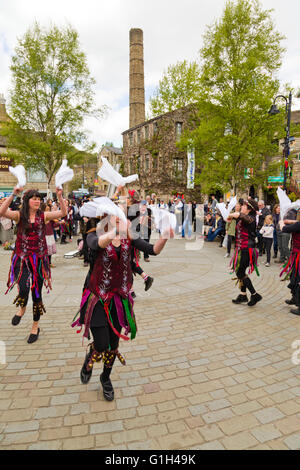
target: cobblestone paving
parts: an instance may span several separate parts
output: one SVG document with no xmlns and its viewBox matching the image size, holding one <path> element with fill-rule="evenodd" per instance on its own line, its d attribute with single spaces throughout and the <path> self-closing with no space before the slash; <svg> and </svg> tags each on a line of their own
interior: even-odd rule
<svg viewBox="0 0 300 470">
<path fill-rule="evenodd" d="M 300 449 L 300 366 L 292 363 L 292 342 L 300 339 L 300 318 L 289 313 L 289 308 L 283 301 L 290 296 L 285 284 L 279 281 L 277 264 L 267 269 L 261 261 L 261 278 L 251 275 L 255 286 L 263 296 L 262 302 L 252 308 L 233 305 L 231 301 L 238 293 L 227 268 L 228 259 L 224 260 L 224 251 L 215 244 L 206 244 L 201 251 L 186 250 L 184 240 L 171 240 L 163 253 L 148 264 L 141 261 L 143 268 L 155 277 L 153 287 L 145 294 L 141 278 L 135 280 L 137 296 L 135 309 L 138 325 L 137 338 L 132 342 L 120 344 L 120 349 L 127 361 L 127 366 L 115 365 L 112 374 L 116 401 L 108 403 L 104 400 L 99 384 L 100 367 L 97 363 L 89 385 L 80 384 L 79 374 L 85 353 L 80 336 L 69 327 L 78 306 L 86 270 L 79 259 L 65 260 L 62 253 L 75 248 L 75 242 L 60 249 L 54 260 L 57 266 L 53 271 L 53 292 L 44 295 L 47 312 L 42 319 L 39 341 L 29 346 L 26 341 L 31 325 L 31 300 L 25 316 L 16 328 L 10 324 L 16 309 L 11 305 L 16 292 L 0 296 L 0 340 L 6 344 L 6 365 L 0 365 L 0 449 Z M 9 261 L 9 254 L 0 249 L 0 291 L 4 293 Z M 194 248 L 193 242 L 186 245 Z"/>
</svg>

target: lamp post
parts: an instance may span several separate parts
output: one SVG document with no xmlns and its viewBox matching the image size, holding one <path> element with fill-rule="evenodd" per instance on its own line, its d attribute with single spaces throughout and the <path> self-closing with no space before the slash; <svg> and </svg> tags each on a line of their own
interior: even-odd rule
<svg viewBox="0 0 300 470">
<path fill-rule="evenodd" d="M 286 181 L 287 183 L 288 162 L 288 158 L 290 151 L 290 128 L 291 114 L 292 96 L 292 92 L 290 92 L 289 95 L 288 100 L 284 95 L 280 95 L 276 96 L 270 109 L 269 112 L 270 115 L 274 115 L 279 113 L 280 112 L 275 104 L 277 99 L 282 98 L 285 100 L 286 104 L 286 111 L 287 125 L 285 129 L 286 130 L 286 134 L 284 142 L 284 148 L 283 152 L 284 158 L 284 190 L 287 190 Z"/>
</svg>

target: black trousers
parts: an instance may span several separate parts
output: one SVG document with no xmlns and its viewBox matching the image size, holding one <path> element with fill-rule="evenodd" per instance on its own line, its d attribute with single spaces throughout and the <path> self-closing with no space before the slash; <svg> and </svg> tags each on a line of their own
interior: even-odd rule
<svg viewBox="0 0 300 470">
<path fill-rule="evenodd" d="M 273 242 L 273 238 L 271 238 L 263 237 L 263 241 L 265 248 L 267 256 L 267 263 L 270 263 L 271 257 L 271 249 Z"/>
<path fill-rule="evenodd" d="M 30 264 L 28 268 L 24 262 L 22 274 L 18 284 L 19 290 L 19 296 L 25 299 L 28 299 L 30 291 L 31 290 L 32 294 L 32 301 L 35 303 L 42 301 L 42 289 L 44 281 L 42 277 L 38 273 L 38 288 L 37 286 L 38 296 L 35 288 L 30 290 L 30 282 L 32 275 L 32 268 Z M 16 264 L 15 271 L 16 278 L 20 271 L 21 260 L 18 260 Z M 33 317 L 33 321 L 40 321 L 40 314 L 36 313 Z M 41 263 L 41 261 L 38 262 Z"/>
<path fill-rule="evenodd" d="M 244 249 L 246 250 L 242 250 L 241 255 L 240 265 L 237 271 L 236 272 L 237 277 L 242 283 L 241 288 L 241 292 L 246 293 L 246 289 L 248 289 L 252 295 L 255 294 L 255 290 L 252 283 L 250 279 L 246 274 L 246 271 L 250 264 L 250 257 L 248 249 Z"/>
</svg>

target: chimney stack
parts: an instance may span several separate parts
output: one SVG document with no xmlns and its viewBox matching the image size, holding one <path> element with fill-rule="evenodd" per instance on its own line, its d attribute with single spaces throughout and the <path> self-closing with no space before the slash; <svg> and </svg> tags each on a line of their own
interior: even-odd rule
<svg viewBox="0 0 300 470">
<path fill-rule="evenodd" d="M 129 122 L 129 129 L 145 121 L 145 101 L 144 78 L 143 40 L 143 31 L 140 29 L 130 29 L 130 69 L 129 84 L 130 88 L 129 97 L 129 105 L 130 109 Z"/>
<path fill-rule="evenodd" d="M 7 114 L 6 107 L 6 101 L 4 97 L 4 94 L 0 93 L 0 122 L 10 121 L 9 120 L 9 118 Z"/>
</svg>

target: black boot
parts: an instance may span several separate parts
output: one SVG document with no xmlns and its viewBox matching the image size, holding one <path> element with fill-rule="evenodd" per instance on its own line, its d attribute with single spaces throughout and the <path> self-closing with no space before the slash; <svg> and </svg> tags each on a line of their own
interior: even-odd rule
<svg viewBox="0 0 300 470">
<path fill-rule="evenodd" d="M 102 358 L 102 354 L 95 350 L 93 344 L 91 344 L 90 349 L 90 350 L 86 355 L 86 357 L 80 373 L 81 382 L 84 384 L 88 383 L 92 375 L 92 373 L 94 362 L 100 362 Z"/>
<path fill-rule="evenodd" d="M 154 280 L 155 279 L 150 276 L 149 275 L 145 282 L 145 291 L 148 291 L 152 285 Z"/>
<path fill-rule="evenodd" d="M 290 299 L 285 300 L 285 303 L 288 305 L 296 305 L 296 301 L 294 297 L 291 298 L 293 299 L 288 300 Z"/>
<path fill-rule="evenodd" d="M 104 398 L 108 401 L 113 401 L 114 399 L 114 390 L 111 381 L 109 377 L 104 380 L 103 377 L 103 372 L 100 376 L 100 381 L 102 385 L 103 390 L 103 394 Z"/>
<path fill-rule="evenodd" d="M 236 304 L 247 303 L 248 301 L 247 295 L 245 294 L 239 294 L 237 298 L 232 300 L 233 303 Z"/>
<path fill-rule="evenodd" d="M 14 299 L 13 304 L 17 305 L 15 306 L 23 308 L 27 306 L 28 298 L 29 297 L 22 297 L 18 294 L 16 298 Z M 14 316 L 12 319 L 12 325 L 17 326 L 20 322 L 22 318 L 22 316 L 14 315 Z"/>
<path fill-rule="evenodd" d="M 103 372 L 100 376 L 100 381 L 102 385 L 103 389 L 103 395 L 106 400 L 110 401 L 114 400 L 114 390 L 110 379 L 110 375 L 116 356 L 118 358 L 122 365 L 126 365 L 126 362 L 123 356 L 119 353 L 118 348 L 114 350 L 108 350 L 103 353 L 103 357 L 104 367 Z"/>
<path fill-rule="evenodd" d="M 248 301 L 248 306 L 253 306 L 258 302 L 261 300 L 262 300 L 262 296 L 260 294 L 256 293 L 252 295 L 251 294 L 251 298 L 249 302 Z"/>
<path fill-rule="evenodd" d="M 296 309 L 291 309 L 290 311 L 292 314 L 300 316 L 300 308 L 298 305 Z"/>
</svg>

